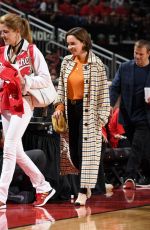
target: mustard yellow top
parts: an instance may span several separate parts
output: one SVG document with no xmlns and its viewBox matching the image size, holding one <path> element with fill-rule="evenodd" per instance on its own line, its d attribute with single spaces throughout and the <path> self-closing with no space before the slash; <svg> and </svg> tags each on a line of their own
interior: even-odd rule
<svg viewBox="0 0 150 230">
<path fill-rule="evenodd" d="M 79 99 L 83 99 L 84 87 L 84 80 L 82 67 L 83 63 L 79 61 L 76 57 L 75 60 L 76 64 L 75 66 L 70 74 L 68 78 L 67 84 L 67 88 L 68 96 L 67 94 L 68 99 L 75 100 Z M 56 108 L 56 110 L 59 110 L 64 111 L 64 106 L 61 102 Z"/>
<path fill-rule="evenodd" d="M 77 58 L 75 60 L 77 64 L 75 66 L 73 70 L 69 76 L 68 79 L 67 84 L 67 88 L 68 96 L 67 94 L 68 99 L 75 100 L 79 99 L 83 99 L 84 83 L 83 73 L 82 66 L 83 62 L 82 64 Z"/>
</svg>

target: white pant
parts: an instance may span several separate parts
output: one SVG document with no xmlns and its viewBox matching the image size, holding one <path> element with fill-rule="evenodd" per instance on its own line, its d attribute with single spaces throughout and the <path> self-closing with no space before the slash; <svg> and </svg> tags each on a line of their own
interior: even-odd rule
<svg viewBox="0 0 150 230">
<path fill-rule="evenodd" d="M 28 125 L 33 114 L 33 110 L 31 104 L 31 98 L 29 97 L 25 97 L 23 98 L 24 104 L 24 114 L 21 116 L 15 115 L 11 115 L 9 111 L 3 111 L 5 112 L 1 115 L 2 119 L 3 130 L 5 139 L 4 142 L 4 146 L 3 153 L 4 151 L 3 160 L 3 164 L 1 176 L 0 181 L 0 201 L 4 203 L 6 203 L 8 192 L 9 187 L 12 180 L 16 164 L 17 163 L 24 172 L 29 176 L 33 186 L 36 190 L 36 193 L 48 192 L 51 188 L 49 182 L 45 181 L 45 179 L 43 175 L 32 161 L 26 154 L 23 149 L 22 141 L 22 137 Z"/>
</svg>

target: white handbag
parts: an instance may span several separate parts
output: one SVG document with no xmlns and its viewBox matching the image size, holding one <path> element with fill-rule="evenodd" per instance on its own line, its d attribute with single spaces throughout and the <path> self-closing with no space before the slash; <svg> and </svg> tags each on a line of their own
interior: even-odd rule
<svg viewBox="0 0 150 230">
<path fill-rule="evenodd" d="M 35 88 L 31 88 L 27 91 L 31 94 L 32 98 L 32 103 L 34 107 L 45 107 L 49 105 L 53 102 L 54 102 L 57 97 L 57 93 L 55 88 L 52 82 L 50 82 L 50 85 L 46 88 L 39 88 L 33 89 Z M 28 47 L 27 53 L 28 51 L 29 61 L 31 65 L 32 70 L 33 74 L 35 72 L 33 64 L 31 60 L 32 60 L 32 58 L 30 54 L 30 50 Z"/>
<path fill-rule="evenodd" d="M 53 102 L 54 102 L 57 96 L 57 92 L 56 92 L 55 88 L 51 82 L 51 85 L 50 86 L 46 88 L 34 89 L 32 88 L 27 91 L 32 95 L 32 102 L 34 107 L 45 107 L 49 105 Z"/>
</svg>

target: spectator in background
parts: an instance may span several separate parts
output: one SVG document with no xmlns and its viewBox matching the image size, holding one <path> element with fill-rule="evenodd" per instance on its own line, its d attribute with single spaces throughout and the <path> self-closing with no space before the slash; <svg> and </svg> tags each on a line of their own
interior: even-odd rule
<svg viewBox="0 0 150 230">
<path fill-rule="evenodd" d="M 125 147 L 129 147 L 129 144 L 126 136 L 125 135 L 125 131 L 122 124 L 120 124 L 118 120 L 119 116 L 119 108 L 117 108 L 119 107 L 115 108 L 109 119 L 107 126 L 108 136 L 108 141 L 112 148 L 118 148 Z"/>
<path fill-rule="evenodd" d="M 111 0 L 110 3 L 110 7 L 113 9 L 115 9 L 121 6 L 123 6 L 124 2 L 124 0 Z"/>
<path fill-rule="evenodd" d="M 45 13 L 47 10 L 47 1 L 45 0 L 43 0 L 40 5 L 39 8 L 40 13 Z"/>
<path fill-rule="evenodd" d="M 110 15 L 112 11 L 111 7 L 104 1 L 102 1 L 100 0 L 99 2 L 95 7 L 95 15 L 100 16 L 98 17 L 102 16 L 102 17 Z"/>
<path fill-rule="evenodd" d="M 137 177 L 137 173 L 141 166 L 142 161 L 145 160 L 146 168 L 150 169 L 150 156 L 149 152 L 150 146 L 150 98 L 148 98 L 148 101 L 145 101 L 144 90 L 145 87 L 150 87 L 150 59 L 149 61 L 150 53 L 150 42 L 145 40 L 140 40 L 135 42 L 134 49 L 134 60 L 131 60 L 120 65 L 120 66 L 112 82 L 110 90 L 110 96 L 111 104 L 112 108 L 113 108 L 119 96 L 121 96 L 120 106 L 119 121 L 124 127 L 126 131 L 126 134 L 131 144 L 131 153 L 128 160 L 126 171 L 126 180 L 124 184 L 124 188 L 129 189 L 134 189 Z M 150 178 L 150 170 L 147 170 L 147 178 Z"/>
<path fill-rule="evenodd" d="M 95 0 L 91 0 L 91 1 L 86 3 L 86 4 L 81 7 L 80 12 L 80 16 L 95 16 L 95 7 L 96 3 Z"/>
<path fill-rule="evenodd" d="M 58 10 L 64 14 L 65 15 L 75 15 L 76 14 L 76 10 L 74 6 L 72 5 L 70 0 L 64 0 L 63 3 L 59 4 L 58 6 Z"/>
<path fill-rule="evenodd" d="M 99 165 L 101 157 L 102 135 L 102 127 L 107 123 L 110 109 L 109 102 L 109 93 L 105 67 L 102 62 L 91 50 L 92 46 L 90 37 L 87 31 L 83 28 L 79 27 L 75 27 L 67 32 L 66 36 L 66 40 L 68 48 L 71 53 L 71 55 L 66 56 L 63 61 L 61 67 L 58 89 L 58 104 L 54 113 L 57 119 L 62 113 L 65 113 L 69 128 L 69 133 L 62 134 L 61 137 L 67 141 L 67 136 L 69 136 L 69 147 L 71 159 L 74 165 L 80 172 L 80 188 L 77 199 L 75 202 L 76 205 L 85 205 L 88 198 L 91 198 L 91 189 L 95 187 L 97 180 Z M 64 163 L 64 169 L 61 169 L 66 173 L 67 168 Z M 64 147 L 62 145 L 61 153 L 63 156 Z"/>
</svg>

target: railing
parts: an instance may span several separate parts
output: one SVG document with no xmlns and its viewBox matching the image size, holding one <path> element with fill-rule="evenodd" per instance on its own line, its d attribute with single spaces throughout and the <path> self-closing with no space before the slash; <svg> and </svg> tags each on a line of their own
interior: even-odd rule
<svg viewBox="0 0 150 230">
<path fill-rule="evenodd" d="M 55 50 L 59 49 L 60 57 L 61 61 L 62 60 L 64 56 L 68 54 L 68 51 L 65 42 L 65 37 L 66 31 L 63 30 L 59 28 L 57 29 L 53 26 L 34 17 L 30 15 L 27 15 L 20 11 L 8 5 L 1 2 L 0 3 L 0 15 L 2 15 L 9 12 L 14 12 L 19 14 L 24 17 L 28 18 L 33 35 L 34 42 L 35 42 L 38 47 L 44 55 L 44 57 L 47 53 L 51 53 L 54 49 Z M 101 59 L 105 65 L 107 74 L 109 80 L 113 79 L 114 76 L 116 71 L 121 63 L 126 61 L 130 59 L 124 58 L 124 57 L 109 51 L 93 43 L 92 48 L 94 53 L 101 58 Z"/>
<path fill-rule="evenodd" d="M 25 17 L 25 13 L 23 13 L 23 12 L 16 9 L 4 3 L 0 2 L 0 15 L 1 15 L 5 14 L 9 12 L 20 14 L 21 16 Z"/>
<path fill-rule="evenodd" d="M 31 31 L 32 29 L 33 38 L 35 42 L 38 47 L 42 52 L 45 56 L 46 54 L 46 47 L 49 42 L 49 41 L 53 40 L 51 41 L 55 40 L 55 27 L 47 23 L 42 21 L 42 20 L 37 19 L 34 17 L 30 15 L 27 15 L 27 19 L 29 20 Z"/>
</svg>

